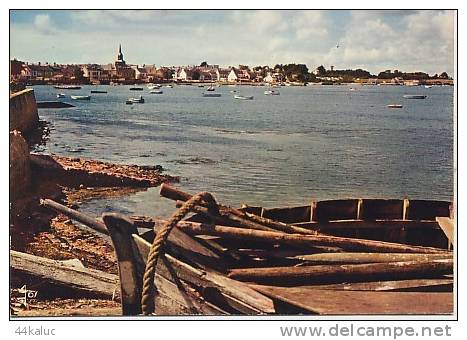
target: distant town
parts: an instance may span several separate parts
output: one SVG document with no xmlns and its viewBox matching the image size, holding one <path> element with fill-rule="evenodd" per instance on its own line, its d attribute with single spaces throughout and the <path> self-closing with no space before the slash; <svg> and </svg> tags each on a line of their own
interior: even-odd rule
<svg viewBox="0 0 467 340">
<path fill-rule="evenodd" d="M 278 64 L 274 66 L 256 66 L 252 67 L 245 65 L 224 68 L 204 61 L 198 65 L 184 66 L 177 66 L 135 65 L 126 62 L 120 44 L 115 62 L 103 65 L 95 64 L 82 64 L 32 63 L 15 59 L 10 61 L 10 82 L 22 84 L 120 84 L 152 83 L 156 82 L 201 83 L 228 83 L 258 85 L 263 84 L 284 83 L 294 85 L 305 85 L 309 83 L 319 83 L 323 85 L 331 85 L 345 83 L 355 83 L 379 85 L 405 85 L 409 86 L 422 85 L 453 85 L 453 79 L 445 72 L 432 75 L 422 72 L 404 72 L 397 70 L 385 70 L 376 75 L 362 69 L 351 70 L 353 69 L 340 70 L 330 65 L 328 70 L 322 65 L 311 71 L 305 64 Z"/>
</svg>

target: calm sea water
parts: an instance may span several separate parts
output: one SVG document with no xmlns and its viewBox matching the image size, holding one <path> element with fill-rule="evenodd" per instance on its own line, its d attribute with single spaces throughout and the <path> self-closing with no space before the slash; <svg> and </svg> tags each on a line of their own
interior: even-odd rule
<svg viewBox="0 0 467 340">
<path fill-rule="evenodd" d="M 273 206 L 306 204 L 315 199 L 358 197 L 440 199 L 453 200 L 453 87 L 355 86 L 355 91 L 350 91 L 350 86 L 281 87 L 279 96 L 263 95 L 264 87 L 220 87 L 215 90 L 223 95 L 219 98 L 205 98 L 201 96 L 203 89 L 195 86 L 177 86 L 163 89 L 163 95 L 128 90 L 130 86 L 99 86 L 108 94 L 93 94 L 90 101 L 70 101 L 69 97 L 61 100 L 74 103 L 75 108 L 39 110 L 40 118 L 50 122 L 52 129 L 49 141 L 42 151 L 76 157 L 87 157 L 109 162 L 148 165 L 161 164 L 169 174 L 182 176 L 180 187 L 188 192 L 211 191 L 222 203 L 234 206 L 244 203 L 269 207 Z M 91 201 L 80 208 L 94 216 L 106 211 L 165 216 L 174 210 L 173 203 L 159 197 L 157 187 L 127 197 Z M 89 94 L 94 87 L 83 86 L 82 90 L 57 90 L 50 86 L 35 86 L 36 100 L 55 100 L 58 92 L 69 94 Z M 145 104 L 125 105 L 126 98 L 143 94 Z M 232 90 L 255 97 L 252 101 L 234 100 Z M 403 94 L 427 94 L 426 100 L 403 99 Z M 386 104 L 403 104 L 403 109 L 388 109 Z"/>
</svg>

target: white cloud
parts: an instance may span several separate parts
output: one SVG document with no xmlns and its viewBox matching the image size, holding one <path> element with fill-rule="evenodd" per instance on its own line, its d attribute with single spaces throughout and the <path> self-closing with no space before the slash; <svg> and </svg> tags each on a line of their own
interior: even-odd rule
<svg viewBox="0 0 467 340">
<path fill-rule="evenodd" d="M 295 16 L 294 16 L 292 20 L 292 24 L 296 31 L 295 30 L 296 37 L 300 40 L 304 40 L 314 38 L 323 38 L 327 37 L 328 33 L 328 28 L 329 22 L 324 17 L 321 11 L 303 11 Z"/>
<path fill-rule="evenodd" d="M 240 28 L 246 29 L 252 33 L 267 33 L 270 35 L 279 32 L 284 32 L 288 28 L 288 24 L 281 11 L 259 10 L 254 11 L 233 11 L 231 15 L 232 20 L 235 28 Z"/>
<path fill-rule="evenodd" d="M 45 34 L 53 34 L 56 30 L 52 23 L 48 14 L 40 14 L 35 16 L 34 21 L 34 25 L 37 30 Z"/>
<path fill-rule="evenodd" d="M 388 68 L 409 71 L 421 70 L 431 73 L 446 71 L 452 75 L 453 70 L 454 36 L 454 11 L 395 11 L 387 12 L 361 11 L 343 12 L 336 18 L 335 13 L 326 11 L 233 11 L 219 12 L 167 11 L 94 11 L 70 11 L 68 23 L 57 26 L 60 21 L 52 13 L 33 16 L 32 22 L 11 23 L 11 46 L 12 56 L 32 61 L 37 60 L 64 62 L 89 62 L 108 63 L 115 59 L 116 50 L 121 41 L 126 60 L 131 63 L 155 63 L 159 65 L 170 65 L 198 63 L 204 60 L 224 66 L 242 64 L 259 65 L 282 63 L 306 63 L 311 70 L 322 64 L 326 67 L 347 68 L 362 67 L 375 73 Z"/>
<path fill-rule="evenodd" d="M 453 13 L 448 11 L 444 12 L 431 11 L 404 12 L 400 15 L 396 12 L 377 17 L 370 12 L 352 12 L 352 18 L 342 39 L 342 45 L 339 49 L 333 48 L 328 51 L 327 58 L 330 64 L 346 67 L 354 67 L 354 65 L 366 65 L 366 68 L 377 72 L 388 68 L 392 69 L 396 68 L 407 71 L 423 71 L 431 73 L 446 71 L 453 73 L 453 46 L 454 42 L 453 19 Z"/>
</svg>

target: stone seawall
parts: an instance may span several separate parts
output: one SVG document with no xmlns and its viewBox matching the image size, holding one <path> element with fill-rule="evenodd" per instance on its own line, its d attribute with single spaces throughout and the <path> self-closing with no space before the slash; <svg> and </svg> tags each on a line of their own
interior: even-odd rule
<svg viewBox="0 0 467 340">
<path fill-rule="evenodd" d="M 39 120 L 38 115 L 37 105 L 33 89 L 27 89 L 16 93 L 10 94 L 9 123 L 9 127 L 10 131 L 16 130 L 21 131 L 25 135 L 32 130 L 37 126 Z"/>
<path fill-rule="evenodd" d="M 9 136 L 9 149 L 10 153 L 9 166 L 9 178 L 10 200 L 12 201 L 27 194 L 31 181 L 31 171 L 29 150 L 26 142 L 18 131 L 12 131 Z"/>
</svg>

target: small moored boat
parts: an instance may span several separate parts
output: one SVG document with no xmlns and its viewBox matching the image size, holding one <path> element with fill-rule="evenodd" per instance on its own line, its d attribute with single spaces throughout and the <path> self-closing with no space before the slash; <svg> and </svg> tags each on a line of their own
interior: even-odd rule
<svg viewBox="0 0 467 340">
<path fill-rule="evenodd" d="M 61 93 L 60 93 L 55 96 L 58 98 L 64 98 L 67 96 L 65 94 Z"/>
<path fill-rule="evenodd" d="M 72 90 L 81 89 L 81 86 L 71 85 L 57 85 L 53 87 L 56 89 L 65 89 Z"/>
<path fill-rule="evenodd" d="M 150 94 L 163 94 L 163 91 L 161 90 L 154 90 L 150 91 Z"/>
<path fill-rule="evenodd" d="M 277 91 L 273 90 L 268 90 L 264 91 L 264 94 L 267 95 L 279 95 L 281 94 Z"/>
<path fill-rule="evenodd" d="M 161 85 L 159 84 L 151 84 L 146 87 L 150 90 L 159 89 L 161 88 Z"/>
<path fill-rule="evenodd" d="M 203 93 L 202 96 L 205 97 L 221 97 L 221 94 L 219 93 Z"/>
<path fill-rule="evenodd" d="M 253 100 L 254 98 L 254 96 L 249 96 L 239 95 L 235 95 L 234 97 L 235 99 L 246 100 Z"/>
<path fill-rule="evenodd" d="M 404 95 L 403 97 L 406 99 L 424 99 L 428 96 L 426 95 Z"/>
<path fill-rule="evenodd" d="M 76 100 L 90 100 L 91 98 L 91 96 L 89 95 L 78 95 L 74 96 L 71 96 L 71 99 Z"/>
<path fill-rule="evenodd" d="M 215 89 L 212 84 L 207 90 L 208 91 L 215 91 Z"/>
<path fill-rule="evenodd" d="M 143 91 L 143 88 L 141 87 L 132 87 L 128 90 L 135 91 Z"/>
<path fill-rule="evenodd" d="M 389 108 L 403 108 L 403 105 L 399 104 L 390 104 L 386 106 Z"/>
<path fill-rule="evenodd" d="M 143 103 L 145 102 L 143 97 L 141 96 L 137 97 L 139 98 L 129 98 L 127 101 L 127 102 L 130 101 L 133 103 Z"/>
</svg>

